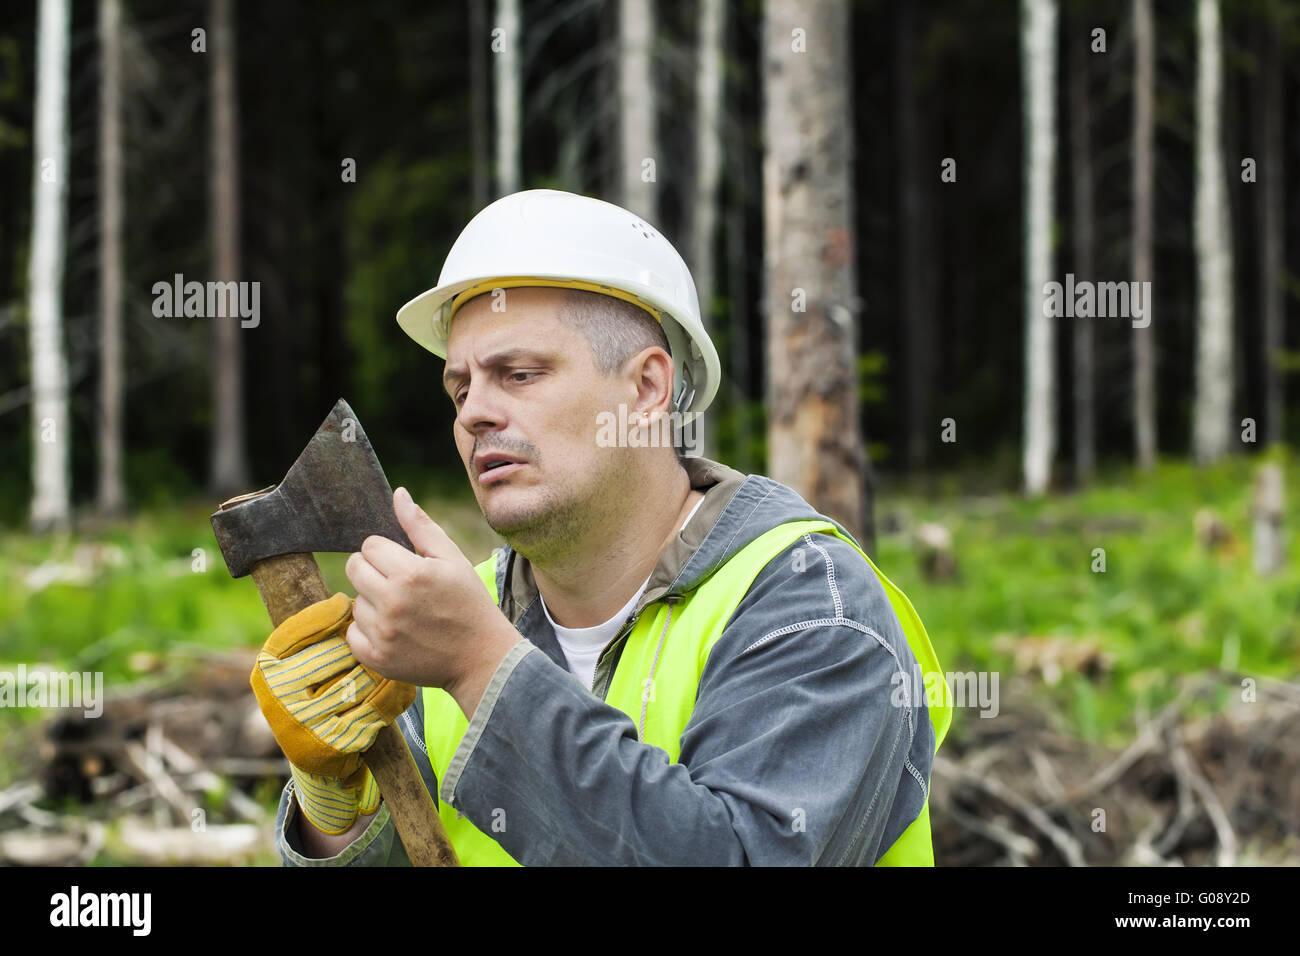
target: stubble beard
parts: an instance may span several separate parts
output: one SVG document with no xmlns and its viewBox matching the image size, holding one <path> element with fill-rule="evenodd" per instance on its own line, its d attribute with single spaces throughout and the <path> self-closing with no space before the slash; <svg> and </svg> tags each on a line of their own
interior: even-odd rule
<svg viewBox="0 0 1300 956">
<path fill-rule="evenodd" d="M 537 490 L 540 495 L 532 502 L 499 517 L 484 516 L 488 524 L 511 548 L 534 564 L 543 565 L 561 562 L 583 546 L 592 530 L 604 525 L 626 500 L 619 480 L 627 475 L 612 455 L 595 461 L 587 477 L 580 486 L 569 485 L 570 494 L 563 494 L 551 484 Z"/>
</svg>

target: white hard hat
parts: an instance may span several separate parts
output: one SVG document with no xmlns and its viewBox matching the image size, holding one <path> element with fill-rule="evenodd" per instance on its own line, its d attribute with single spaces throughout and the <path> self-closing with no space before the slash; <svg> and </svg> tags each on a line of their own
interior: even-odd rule
<svg viewBox="0 0 1300 956">
<path fill-rule="evenodd" d="M 641 218 L 617 205 L 563 191 L 536 189 L 506 195 L 481 210 L 462 231 L 447 256 L 437 286 L 409 301 L 397 312 L 397 324 L 418 343 L 440 357 L 446 358 L 446 334 L 456 310 L 472 297 L 501 287 L 544 286 L 585 289 L 630 301 L 649 311 L 663 326 L 675 365 L 674 400 L 678 412 L 701 412 L 710 404 L 720 385 L 719 357 L 701 321 L 697 293 L 689 269 L 672 244 Z"/>
</svg>

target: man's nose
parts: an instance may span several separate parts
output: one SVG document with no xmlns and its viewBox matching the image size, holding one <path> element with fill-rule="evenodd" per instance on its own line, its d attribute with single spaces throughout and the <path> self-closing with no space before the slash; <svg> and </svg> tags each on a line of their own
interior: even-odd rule
<svg viewBox="0 0 1300 956">
<path fill-rule="evenodd" d="M 457 413 L 457 421 L 463 428 L 472 433 L 498 428 L 504 425 L 506 420 L 499 398 L 489 386 L 471 383 L 467 388 L 464 400 Z"/>
</svg>

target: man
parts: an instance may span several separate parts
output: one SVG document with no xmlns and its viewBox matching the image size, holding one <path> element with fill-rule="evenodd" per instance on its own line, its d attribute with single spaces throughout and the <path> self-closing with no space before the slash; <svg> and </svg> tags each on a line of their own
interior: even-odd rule
<svg viewBox="0 0 1300 956">
<path fill-rule="evenodd" d="M 277 815 L 281 854 L 287 865 L 401 865 L 408 859 L 372 780 L 355 757 L 392 713 L 398 720 L 463 864 L 797 864 L 810 865 L 931 864 L 928 785 L 933 756 L 951 717 L 947 702 L 924 699 L 940 668 L 923 628 L 905 597 L 878 573 L 846 532 L 779 483 L 678 453 L 669 424 L 707 407 L 719 385 L 718 357 L 702 325 L 690 272 L 667 240 L 626 209 L 567 193 L 535 189 L 503 197 L 471 220 L 448 255 L 438 286 L 404 306 L 397 321 L 420 344 L 446 359 L 443 384 L 456 410 L 454 437 L 482 513 L 507 544 L 476 568 L 401 488 L 393 498 L 397 515 L 418 553 L 374 536 L 346 564 L 356 601 L 339 595 L 280 625 L 260 659 L 272 688 L 311 686 L 307 702 L 291 706 L 315 739 L 353 760 L 295 768 Z M 422 690 L 392 708 L 394 681 Z"/>
</svg>

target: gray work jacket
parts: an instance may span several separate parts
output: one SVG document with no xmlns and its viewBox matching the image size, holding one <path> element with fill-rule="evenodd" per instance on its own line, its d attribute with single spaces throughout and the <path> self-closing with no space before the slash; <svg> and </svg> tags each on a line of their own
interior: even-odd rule
<svg viewBox="0 0 1300 956">
<path fill-rule="evenodd" d="M 427 786 L 525 865 L 873 865 L 919 814 L 927 797 L 936 739 L 923 696 L 905 692 L 924 685 L 917 662 L 877 576 L 852 546 L 829 535 L 811 533 L 771 561 L 754 581 L 709 654 L 676 765 L 662 749 L 639 742 L 632 718 L 601 699 L 622 647 L 619 641 L 603 652 L 591 691 L 572 675 L 544 613 L 527 560 L 506 545 L 496 552 L 500 608 L 524 636 L 496 669 L 442 782 L 436 781 L 424 739 L 422 696 L 398 721 Z M 766 477 L 742 474 L 704 458 L 684 461 L 692 486 L 706 494 L 694 516 L 664 551 L 634 614 L 665 595 L 689 593 L 742 547 L 781 522 L 819 516 L 796 492 Z M 281 797 L 276 825 L 281 859 L 289 866 L 410 865 L 384 804 L 360 837 L 333 858 L 311 859 L 301 854 L 291 779 Z"/>
</svg>

